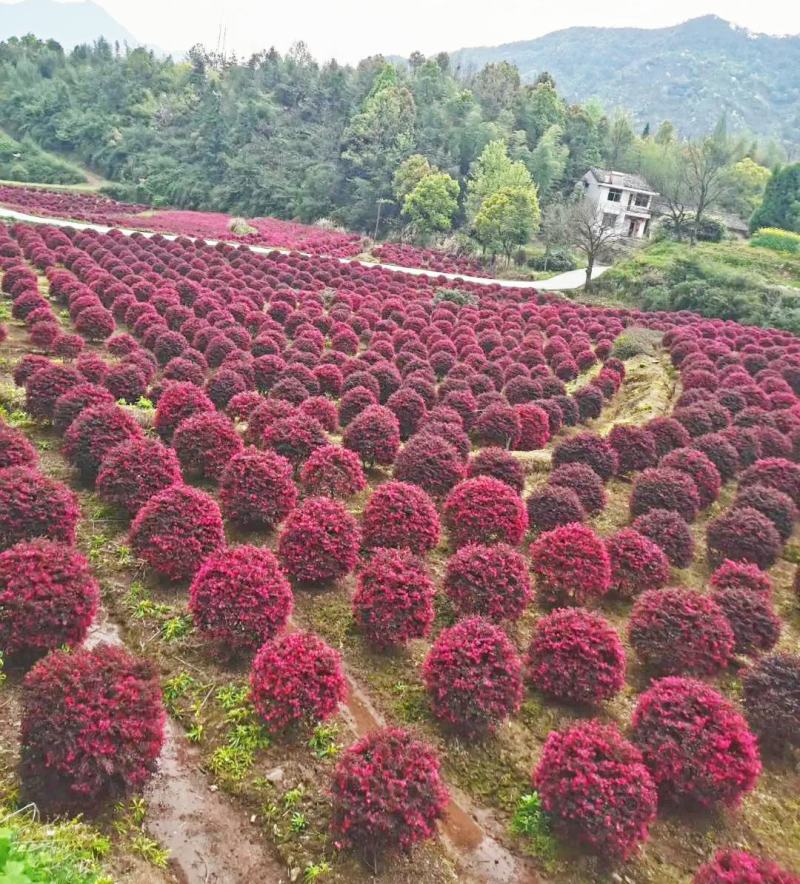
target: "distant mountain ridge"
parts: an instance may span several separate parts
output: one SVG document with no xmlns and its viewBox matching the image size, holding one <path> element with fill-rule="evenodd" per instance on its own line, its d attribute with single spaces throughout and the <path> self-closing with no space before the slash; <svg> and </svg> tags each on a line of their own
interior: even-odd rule
<svg viewBox="0 0 800 884">
<path fill-rule="evenodd" d="M 490 62 L 507 61 L 517 65 L 524 81 L 533 81 L 543 70 L 553 74 L 560 92 L 573 102 L 596 97 L 608 108 L 627 108 L 641 125 L 649 122 L 653 128 L 664 119 L 671 119 L 681 131 L 692 136 L 709 130 L 724 110 L 727 114 L 729 127 L 800 144 L 800 36 L 774 36 L 752 33 L 711 14 L 671 27 L 657 29 L 576 27 L 553 32 L 533 40 L 509 43 L 500 46 L 465 48 L 450 54 L 452 63 L 463 71 L 477 70 Z"/>
</svg>

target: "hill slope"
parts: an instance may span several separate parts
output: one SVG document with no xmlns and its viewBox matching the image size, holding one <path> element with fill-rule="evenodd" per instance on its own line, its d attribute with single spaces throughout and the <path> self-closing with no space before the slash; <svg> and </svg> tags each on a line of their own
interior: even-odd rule
<svg viewBox="0 0 800 884">
<path fill-rule="evenodd" d="M 639 122 L 655 126 L 663 119 L 672 119 L 685 134 L 705 133 L 723 110 L 727 112 L 730 127 L 800 143 L 800 36 L 780 37 L 757 34 L 735 26 L 715 16 L 703 16 L 669 28 L 653 29 L 576 27 L 548 34 L 535 40 L 516 42 L 494 47 L 465 48 L 452 54 L 452 61 L 464 71 L 477 70 L 488 62 L 508 61 L 517 65 L 524 80 L 531 81 L 545 69 L 555 77 L 560 92 L 574 102 L 597 96 L 605 106 L 628 108 Z"/>
<path fill-rule="evenodd" d="M 126 43 L 132 47 L 140 45 L 140 41 L 112 16 L 91 0 L 83 0 L 77 3 L 65 3 L 54 0 L 21 0 L 21 2 L 9 4 L 0 4 L 0 40 L 31 33 L 42 39 L 55 38 L 67 51 L 79 44 L 92 43 L 101 36 L 112 44 L 118 41 L 121 45 Z"/>
</svg>

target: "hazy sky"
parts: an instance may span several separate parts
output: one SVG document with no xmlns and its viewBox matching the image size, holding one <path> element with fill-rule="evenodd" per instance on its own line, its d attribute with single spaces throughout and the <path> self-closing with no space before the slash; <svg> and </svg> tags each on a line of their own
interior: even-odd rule
<svg viewBox="0 0 800 884">
<path fill-rule="evenodd" d="M 674 24 L 709 12 L 753 30 L 777 34 L 800 33 L 800 4 L 795 0 L 683 0 L 648 2 L 644 0 L 617 0 L 612 4 L 586 0 L 424 0 L 307 0 L 96 0 L 141 40 L 172 50 L 185 49 L 197 41 L 215 47 L 220 24 L 227 27 L 227 47 L 243 55 L 274 44 L 281 52 L 302 38 L 316 57 L 323 59 L 334 57 L 350 63 L 374 53 L 407 55 L 415 49 L 427 54 L 474 45 L 490 45 L 535 37 L 554 30 L 577 25 L 656 27 Z"/>
</svg>

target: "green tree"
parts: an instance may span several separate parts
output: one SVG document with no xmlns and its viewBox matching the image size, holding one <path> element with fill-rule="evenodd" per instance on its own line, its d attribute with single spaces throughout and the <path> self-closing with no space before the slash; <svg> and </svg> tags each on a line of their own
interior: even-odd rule
<svg viewBox="0 0 800 884">
<path fill-rule="evenodd" d="M 398 204 L 402 205 L 407 197 L 423 179 L 434 171 L 428 159 L 421 154 L 413 154 L 401 163 L 394 174 L 393 183 L 394 194 Z"/>
<path fill-rule="evenodd" d="M 771 174 L 769 169 L 756 163 L 750 156 L 747 156 L 730 166 L 726 172 L 726 191 L 723 197 L 723 206 L 733 212 L 746 219 L 750 217 L 762 201 L 767 183 Z"/>
<path fill-rule="evenodd" d="M 725 121 L 722 117 L 713 135 L 688 143 L 683 151 L 686 180 L 693 204 L 694 216 L 690 232 L 690 243 L 694 245 L 706 211 L 720 203 L 727 190 L 726 170 L 732 158 L 732 147 L 725 131 Z"/>
<path fill-rule="evenodd" d="M 762 203 L 752 216 L 750 223 L 751 232 L 763 227 L 774 227 L 800 233 L 800 162 L 774 170 L 767 184 Z"/>
<path fill-rule="evenodd" d="M 559 125 L 552 125 L 541 137 L 531 153 L 528 167 L 537 186 L 538 193 L 543 203 L 547 201 L 551 193 L 558 187 L 564 176 L 570 151 L 562 142 L 563 131 Z"/>
<path fill-rule="evenodd" d="M 512 160 L 509 156 L 507 143 L 498 139 L 488 143 L 470 169 L 470 176 L 467 182 L 467 194 L 466 205 L 467 215 L 470 220 L 474 219 L 486 198 L 502 188 L 517 187 L 525 189 L 533 186 L 532 177 L 524 163 Z"/>
<path fill-rule="evenodd" d="M 639 145 L 637 167 L 653 189 L 660 194 L 657 198 L 665 214 L 669 217 L 672 229 L 677 239 L 681 240 L 686 233 L 690 214 L 692 210 L 692 199 L 682 150 L 678 144 L 672 141 L 659 141 L 658 134 L 655 139 L 643 142 Z"/>
<path fill-rule="evenodd" d="M 484 199 L 473 223 L 473 229 L 476 240 L 493 255 L 503 253 L 508 261 L 514 247 L 526 244 L 539 227 L 540 219 L 540 212 L 534 186 L 502 186 Z"/>
<path fill-rule="evenodd" d="M 404 199 L 402 213 L 422 236 L 449 230 L 458 207 L 459 183 L 446 172 L 436 171 L 424 176 Z"/>
</svg>

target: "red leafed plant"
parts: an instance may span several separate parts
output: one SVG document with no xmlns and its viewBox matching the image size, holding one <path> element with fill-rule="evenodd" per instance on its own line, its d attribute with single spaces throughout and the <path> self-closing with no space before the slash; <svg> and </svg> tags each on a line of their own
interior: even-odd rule
<svg viewBox="0 0 800 884">
<path fill-rule="evenodd" d="M 576 493 L 584 510 L 590 515 L 597 515 L 606 507 L 606 495 L 602 480 L 589 465 L 578 463 L 570 463 L 555 468 L 550 474 L 548 481 L 551 485 L 570 489 Z"/>
<path fill-rule="evenodd" d="M 533 784 L 541 796 L 543 808 L 552 816 L 556 828 L 568 841 L 574 839 L 589 850 L 613 861 L 626 860 L 649 836 L 649 826 L 656 817 L 658 796 L 654 782 L 643 762 L 641 752 L 623 737 L 615 726 L 590 721 L 578 723 L 564 732 L 552 731 L 548 737 L 533 776 Z"/>
<path fill-rule="evenodd" d="M 62 645 L 75 646 L 83 640 L 94 617 L 99 601 L 99 588 L 90 571 L 85 558 L 73 548 L 64 544 L 41 539 L 18 544 L 0 553 L 0 649 L 7 657 L 22 656 L 27 661 Z"/>
<path fill-rule="evenodd" d="M 184 485 L 175 484 L 154 495 L 139 511 L 131 526 L 129 537 L 133 552 L 163 577 L 173 582 L 191 578 L 209 555 L 224 547 L 225 541 L 221 513 L 213 498 L 201 491 Z"/>
<path fill-rule="evenodd" d="M 773 591 L 772 582 L 768 574 L 760 569 L 757 565 L 745 562 L 733 561 L 725 559 L 713 573 L 711 579 L 711 586 L 717 590 L 734 589 L 747 589 L 770 597 Z"/>
<path fill-rule="evenodd" d="M 550 438 L 550 423 L 548 414 L 538 404 L 528 403 L 515 406 L 520 428 L 520 436 L 516 448 L 522 451 L 530 451 L 545 447 Z"/>
<path fill-rule="evenodd" d="M 608 700 L 619 692 L 624 685 L 626 665 L 624 648 L 616 631 L 598 614 L 578 608 L 557 609 L 537 622 L 526 660 L 526 679 L 539 691 L 558 700 L 579 704 L 593 704 Z"/>
<path fill-rule="evenodd" d="M 707 508 L 719 495 L 721 484 L 721 478 L 718 470 L 711 460 L 701 451 L 690 448 L 681 448 L 672 451 L 660 460 L 659 464 L 660 468 L 674 469 L 686 473 L 693 480 L 699 496 L 701 510 Z"/>
<path fill-rule="evenodd" d="M 235 651 L 259 648 L 265 641 L 273 638 L 286 623 L 292 611 L 293 597 L 290 585 L 273 553 L 267 549 L 250 546 L 240 546 L 213 554 L 205 560 L 194 578 L 189 591 L 189 606 L 196 627 L 207 637 L 221 642 Z"/>
<path fill-rule="evenodd" d="M 531 587 L 526 563 L 522 555 L 510 546 L 501 543 L 492 545 L 468 544 L 460 549 L 448 560 L 444 583 L 444 589 L 460 616 L 482 616 L 494 622 L 515 621 L 521 617 L 531 597 Z"/>
<path fill-rule="evenodd" d="M 655 509 L 669 510 L 677 513 L 687 522 L 694 521 L 700 508 L 700 498 L 694 481 L 687 473 L 674 469 L 659 467 L 643 471 L 635 480 L 630 500 L 630 513 L 634 518 Z"/>
<path fill-rule="evenodd" d="M 740 475 L 740 487 L 758 484 L 774 488 L 788 495 L 796 505 L 800 507 L 800 465 L 782 458 L 766 458 L 757 461 Z"/>
<path fill-rule="evenodd" d="M 433 502 L 423 490 L 415 485 L 404 482 L 396 481 L 382 484 L 375 489 L 366 506 L 362 523 L 365 547 L 407 548 L 418 554 L 425 554 L 438 545 L 440 533 L 439 517 Z"/>
<path fill-rule="evenodd" d="M 527 511 L 520 496 L 507 484 L 488 476 L 465 480 L 455 486 L 446 499 L 443 509 L 443 520 L 453 543 L 457 547 L 470 543 L 489 543 L 504 542 L 513 546 L 520 543 L 528 527 Z"/>
<path fill-rule="evenodd" d="M 613 447 L 617 454 L 619 461 L 618 471 L 623 474 L 639 471 L 655 466 L 658 459 L 655 437 L 646 429 L 629 425 L 615 425 L 608 436 L 609 444 Z"/>
<path fill-rule="evenodd" d="M 215 408 L 213 403 L 202 389 L 190 383 L 175 382 L 169 384 L 159 398 L 154 420 L 154 426 L 160 437 L 166 442 L 170 441 L 175 430 L 181 422 L 199 412 L 214 412 Z"/>
<path fill-rule="evenodd" d="M 327 445 L 314 451 L 302 466 L 300 473 L 300 483 L 303 490 L 308 496 L 323 496 L 343 499 L 353 496 L 367 487 L 366 479 L 360 459 L 356 453 L 336 445 Z"/>
<path fill-rule="evenodd" d="M 233 456 L 225 467 L 220 479 L 220 499 L 224 517 L 241 528 L 272 530 L 287 517 L 297 504 L 298 492 L 293 480 L 292 466 L 287 459 L 271 451 L 262 452 L 249 446 Z"/>
<path fill-rule="evenodd" d="M 16 466 L 35 467 L 38 459 L 34 448 L 22 432 L 18 430 L 0 422 L 0 470 Z"/>
<path fill-rule="evenodd" d="M 693 884 L 800 884 L 800 878 L 769 860 L 746 852 L 727 849 L 717 852 L 713 858 L 698 869 L 693 879 Z"/>
<path fill-rule="evenodd" d="M 440 772 L 440 763 L 434 750 L 401 729 L 387 728 L 369 733 L 346 750 L 338 762 L 333 777 L 331 830 L 337 847 L 361 850 L 373 859 L 381 853 L 396 849 L 407 851 L 415 844 L 434 836 L 436 832 L 436 822 L 443 817 L 449 796 Z"/>
<path fill-rule="evenodd" d="M 732 505 L 735 510 L 742 507 L 751 507 L 764 515 L 771 521 L 783 543 L 789 540 L 794 530 L 795 522 L 798 517 L 798 510 L 791 498 L 783 492 L 769 486 L 753 484 L 742 487 Z"/>
<path fill-rule="evenodd" d="M 34 371 L 30 376 L 25 384 L 26 394 L 26 410 L 32 417 L 43 420 L 52 419 L 56 400 L 69 390 L 84 381 L 83 377 L 77 369 L 71 367 L 54 364 L 49 364 Z"/>
<path fill-rule="evenodd" d="M 579 523 L 585 521 L 587 515 L 576 493 L 570 488 L 554 485 L 542 485 L 534 489 L 526 501 L 526 505 L 531 529 L 538 533 L 551 531 L 556 528 L 571 523 Z"/>
<path fill-rule="evenodd" d="M 296 467 L 303 463 L 314 451 L 329 444 L 321 424 L 314 418 L 297 412 L 281 419 L 276 420 L 264 429 L 261 441 L 267 448 L 284 457 Z"/>
<path fill-rule="evenodd" d="M 230 419 L 218 412 L 200 412 L 184 420 L 177 426 L 172 438 L 172 443 L 185 476 L 218 481 L 232 459 L 243 450 L 243 443 Z"/>
<path fill-rule="evenodd" d="M 772 566 L 779 557 L 782 545 L 779 534 L 771 521 L 759 511 L 749 507 L 739 507 L 727 511 L 709 523 L 706 532 L 707 549 L 710 562 L 716 564 L 725 560 L 750 562 L 765 570 Z"/>
<path fill-rule="evenodd" d="M 747 670 L 742 680 L 743 703 L 747 719 L 759 739 L 761 746 L 773 752 L 779 752 L 786 748 L 800 745 L 800 656 L 783 653 L 779 653 L 762 658 Z"/>
<path fill-rule="evenodd" d="M 772 649 L 780 637 L 781 621 L 774 610 L 769 596 L 746 588 L 719 590 L 711 596 L 722 611 L 733 631 L 735 642 L 735 653 L 754 656 Z"/>
<path fill-rule="evenodd" d="M 114 403 L 114 398 L 109 391 L 102 387 L 92 383 L 82 383 L 69 390 L 57 399 L 54 406 L 53 419 L 53 429 L 62 436 L 82 411 L 88 407 L 99 405 L 109 405 Z"/>
<path fill-rule="evenodd" d="M 158 679 L 148 662 L 131 656 L 122 648 L 101 644 L 91 650 L 53 651 L 28 673 L 23 684 L 21 740 L 21 772 L 26 793 L 51 811 L 73 810 L 93 811 L 97 802 L 120 797 L 129 791 L 141 789 L 154 771 L 163 741 L 165 716 Z"/>
<path fill-rule="evenodd" d="M 121 443 L 108 451 L 101 463 L 96 482 L 96 491 L 103 501 L 123 509 L 134 516 L 150 498 L 162 490 L 182 481 L 179 463 L 174 451 L 155 439 L 145 438 L 133 438 Z"/>
<path fill-rule="evenodd" d="M 582 605 L 591 600 L 600 598 L 608 593 L 611 585 L 611 569 L 609 557 L 602 539 L 588 526 L 573 523 L 559 527 L 540 536 L 530 547 L 531 568 L 534 575 L 538 599 L 547 604 Z"/>
<path fill-rule="evenodd" d="M 680 515 L 673 511 L 661 509 L 653 509 L 636 518 L 632 524 L 631 528 L 652 541 L 661 548 L 672 566 L 679 568 L 686 568 L 692 563 L 694 552 L 694 538 L 688 525 Z"/>
<path fill-rule="evenodd" d="M 421 560 L 407 550 L 378 549 L 359 575 L 357 588 L 353 598 L 353 612 L 355 621 L 371 642 L 381 648 L 406 644 L 411 639 L 422 638 L 428 634 L 434 617 L 433 602 L 435 587 Z"/>
<path fill-rule="evenodd" d="M 69 544 L 74 543 L 79 512 L 77 496 L 68 488 L 26 466 L 16 466 L 0 470 L 0 551 L 22 541 L 42 537 Z"/>
<path fill-rule="evenodd" d="M 511 486 L 519 495 L 523 492 L 525 477 L 522 465 L 513 455 L 503 449 L 495 447 L 490 447 L 482 450 L 469 461 L 467 469 L 467 477 L 472 478 L 482 475 L 487 475 L 500 480 Z"/>
<path fill-rule="evenodd" d="M 360 457 L 365 467 L 370 468 L 376 465 L 389 466 L 393 463 L 400 446 L 400 433 L 398 420 L 389 409 L 381 405 L 374 405 L 365 409 L 349 423 L 343 434 L 343 444 L 346 449 L 356 452 Z"/>
<path fill-rule="evenodd" d="M 347 683 L 342 667 L 340 654 L 312 633 L 294 632 L 279 639 L 265 642 L 254 658 L 250 675 L 250 697 L 257 712 L 270 732 L 279 732 L 290 727 L 319 722 L 333 716 L 347 696 Z"/>
<path fill-rule="evenodd" d="M 480 617 L 472 617 L 442 631 L 432 646 L 423 666 L 423 676 L 435 717 L 467 735 L 475 735 L 493 731 L 502 720 L 519 710 L 522 698 L 522 664 L 511 642 L 499 627 Z"/>
<path fill-rule="evenodd" d="M 132 439 L 142 438 L 143 431 L 134 418 L 114 403 L 92 406 L 83 410 L 70 425 L 65 435 L 64 454 L 68 461 L 79 470 L 85 481 L 94 481 L 104 457 L 116 446 Z"/>
<path fill-rule="evenodd" d="M 465 472 L 462 460 L 454 446 L 440 436 L 424 431 L 411 438 L 405 445 L 396 458 L 393 475 L 398 481 L 411 483 L 420 487 L 428 494 L 436 498 L 444 497 L 464 476 Z"/>
<path fill-rule="evenodd" d="M 301 582 L 320 583 L 339 579 L 352 571 L 356 564 L 361 537 L 357 522 L 340 502 L 324 497 L 307 498 L 300 506 L 291 512 L 284 524 L 278 546 L 279 558 L 290 577 Z"/>
<path fill-rule="evenodd" d="M 611 585 L 614 592 L 624 598 L 631 598 L 646 590 L 662 588 L 668 581 L 670 576 L 669 561 L 660 547 L 655 543 L 632 528 L 623 528 L 605 541 L 611 565 Z"/>
<path fill-rule="evenodd" d="M 618 458 L 616 452 L 607 441 L 592 433 L 585 432 L 577 434 L 558 444 L 553 453 L 552 464 L 554 468 L 570 463 L 581 463 L 591 467 L 604 482 L 608 481 L 618 470 Z"/>
</svg>

